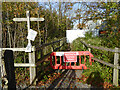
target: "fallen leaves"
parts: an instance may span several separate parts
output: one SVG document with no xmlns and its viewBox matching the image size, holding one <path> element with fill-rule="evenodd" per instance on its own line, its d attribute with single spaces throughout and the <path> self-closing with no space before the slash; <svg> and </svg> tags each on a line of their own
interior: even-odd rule
<svg viewBox="0 0 120 90">
<path fill-rule="evenodd" d="M 39 81 L 38 86 L 42 86 L 48 84 L 52 84 L 52 83 L 56 78 L 61 77 L 61 75 L 60 77 L 61 73 L 56 73 L 56 72 L 52 74 L 47 76 L 48 78 L 45 82 L 43 78 L 43 80 Z"/>
<path fill-rule="evenodd" d="M 108 88 L 113 87 L 113 85 L 107 82 L 104 82 L 103 85 L 104 88 Z"/>
</svg>

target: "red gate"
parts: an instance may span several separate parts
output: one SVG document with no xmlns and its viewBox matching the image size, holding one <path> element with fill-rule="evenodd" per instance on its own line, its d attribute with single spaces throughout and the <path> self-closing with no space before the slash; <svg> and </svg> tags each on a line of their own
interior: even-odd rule
<svg viewBox="0 0 120 90">
<path fill-rule="evenodd" d="M 88 51 L 73 51 L 75 52 L 71 51 L 69 52 L 52 52 L 49 59 L 50 60 L 50 64 L 53 69 L 88 69 L 86 65 L 87 61 L 91 66 L 93 61 L 94 62 L 95 61 L 91 59 L 91 57 L 95 57 Z M 86 58 L 87 56 L 87 60 Z"/>
</svg>

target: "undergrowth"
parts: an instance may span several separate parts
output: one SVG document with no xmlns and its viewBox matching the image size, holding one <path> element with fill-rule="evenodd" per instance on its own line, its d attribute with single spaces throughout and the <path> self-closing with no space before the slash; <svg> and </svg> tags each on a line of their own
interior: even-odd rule
<svg viewBox="0 0 120 90">
<path fill-rule="evenodd" d="M 112 77 L 113 73 L 113 68 L 110 67 L 102 64 L 98 62 L 94 62 L 94 64 L 93 62 L 91 67 L 88 63 L 87 66 L 88 67 L 90 67 L 90 69 L 84 70 L 83 75 L 85 75 L 85 77 L 87 77 L 86 83 L 91 84 L 90 81 L 92 81 L 92 84 L 96 85 L 97 82 L 99 82 L 99 84 L 105 82 L 112 83 L 113 75 Z M 89 35 L 88 34 L 86 38 L 77 38 L 77 39 L 73 41 L 72 46 L 72 51 L 88 51 L 88 47 L 84 46 L 80 41 L 81 40 L 87 43 L 88 44 L 100 47 L 101 46 L 106 47 L 108 46 L 103 46 L 103 41 L 105 44 L 105 41 L 103 40 L 106 40 L 99 37 L 92 37 Z M 94 49 L 91 49 L 91 53 L 95 56 L 94 57 L 102 60 L 106 62 L 112 63 L 113 65 L 114 57 L 114 53 L 113 53 L 106 51 Z M 112 46 L 111 48 L 113 48 Z"/>
</svg>

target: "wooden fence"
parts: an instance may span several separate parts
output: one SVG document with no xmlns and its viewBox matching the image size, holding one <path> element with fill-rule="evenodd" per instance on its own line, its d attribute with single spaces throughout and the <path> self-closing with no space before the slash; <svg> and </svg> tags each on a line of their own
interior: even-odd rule
<svg viewBox="0 0 120 90">
<path fill-rule="evenodd" d="M 87 47 L 89 51 L 91 51 L 91 47 L 92 48 L 105 51 L 114 52 L 114 64 L 109 63 L 102 60 L 98 59 L 94 57 L 92 59 L 96 61 L 111 67 L 114 68 L 113 73 L 113 85 L 118 86 L 119 72 L 120 67 L 118 63 L 120 50 L 119 48 L 111 49 L 109 48 L 99 47 L 88 44 L 81 40 L 80 42 L 86 46 L 84 47 Z"/>
<path fill-rule="evenodd" d="M 62 39 L 48 43 L 43 44 L 40 46 L 35 47 L 34 45 L 32 48 L 32 52 L 30 53 L 28 53 L 29 59 L 29 63 L 14 63 L 14 66 L 17 67 L 29 67 L 30 69 L 29 68 L 30 74 L 30 84 L 33 83 L 33 80 L 35 85 L 36 83 L 36 79 L 35 81 L 36 75 L 36 67 L 41 63 L 47 58 L 48 58 L 48 56 L 52 53 L 50 52 L 55 51 L 61 48 L 65 42 L 66 40 L 66 38 L 62 38 Z M 52 47 L 52 51 L 51 51 L 42 57 L 41 58 L 37 63 L 36 60 L 37 62 L 36 58 L 37 60 L 36 55 L 36 51 L 39 51 L 43 49 L 47 46 L 50 46 L 48 45 L 52 45 L 53 49 Z M 2 62 L 2 51 L 8 50 L 25 52 L 25 48 L 0 48 L 0 58 Z M 54 48 L 54 44 L 56 43 L 60 43 L 60 45 L 56 48 Z M 2 68 L 2 74 L 1 72 L 2 76 L 3 76 L 4 71 L 5 72 Z M 3 68 L 4 64 L 2 64 L 2 66 Z"/>
</svg>

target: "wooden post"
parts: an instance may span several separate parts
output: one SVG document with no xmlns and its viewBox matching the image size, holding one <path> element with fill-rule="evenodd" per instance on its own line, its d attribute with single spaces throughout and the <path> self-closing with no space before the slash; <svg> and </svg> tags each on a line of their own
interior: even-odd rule
<svg viewBox="0 0 120 90">
<path fill-rule="evenodd" d="M 61 39 L 60 44 L 61 47 L 63 41 Z"/>
<path fill-rule="evenodd" d="M 52 53 L 54 51 L 52 45 L 51 48 Z"/>
<path fill-rule="evenodd" d="M 63 40 L 60 41 L 60 47 L 63 43 Z M 58 49 L 61 50 L 61 49 L 62 48 Z"/>
<path fill-rule="evenodd" d="M 91 48 L 88 48 L 88 51 L 91 52 Z"/>
<path fill-rule="evenodd" d="M 52 51 L 53 52 L 54 52 L 54 48 L 55 49 L 53 45 L 54 44 L 51 45 Z"/>
<path fill-rule="evenodd" d="M 118 77 L 119 73 L 118 75 L 119 71 L 118 68 L 117 70 L 119 57 L 118 48 L 115 48 L 114 59 L 114 63 L 115 67 L 113 73 L 113 85 L 118 86 L 118 82 L 119 76 Z"/>
<path fill-rule="evenodd" d="M 85 47 L 83 43 L 83 45 L 83 50 Z"/>
<path fill-rule="evenodd" d="M 30 85 L 32 83 L 36 76 L 36 72 L 35 61 L 35 53 L 36 49 L 35 51 L 35 46 L 33 46 L 33 51 L 30 55 L 29 53 L 29 62 L 30 64 L 34 64 L 34 67 L 30 67 Z M 36 79 L 33 84 L 36 85 Z"/>
<path fill-rule="evenodd" d="M 8 83 L 8 90 L 11 90 L 11 88 L 14 90 L 16 90 L 16 84 L 15 77 L 14 64 L 13 51 L 11 50 L 6 50 L 4 54 L 5 67 L 7 75 Z"/>
<path fill-rule="evenodd" d="M 2 87 L 2 48 L 0 48 L 0 90 Z"/>
</svg>

